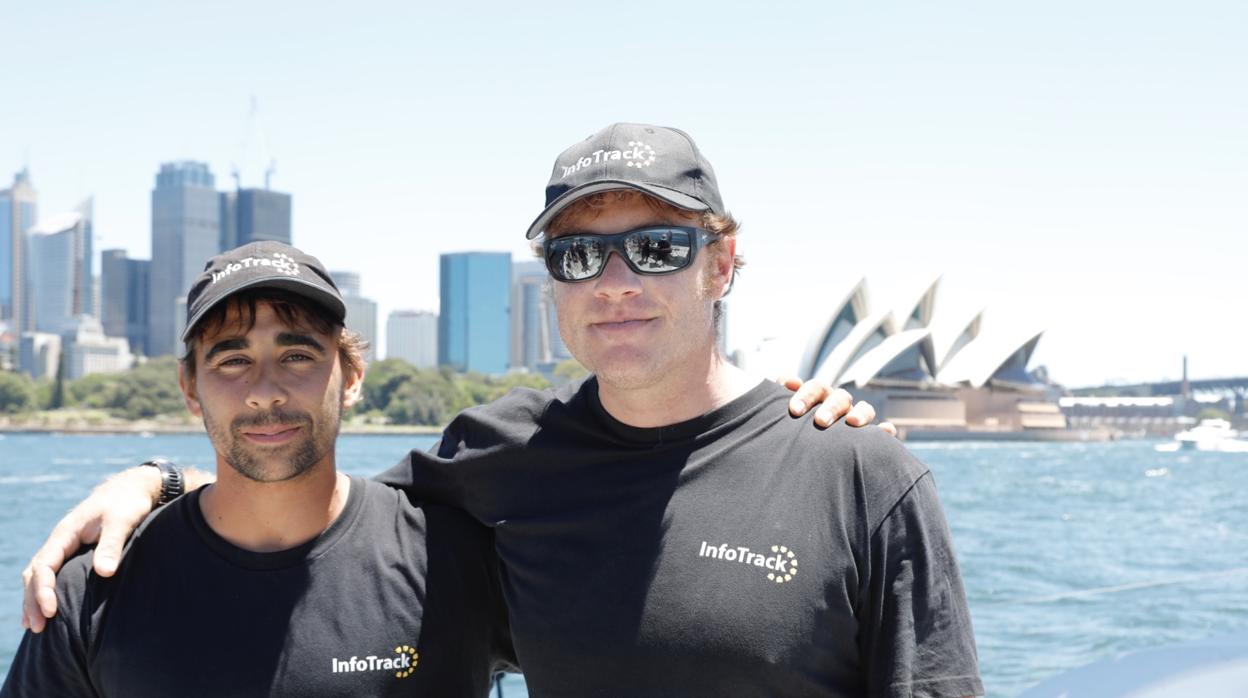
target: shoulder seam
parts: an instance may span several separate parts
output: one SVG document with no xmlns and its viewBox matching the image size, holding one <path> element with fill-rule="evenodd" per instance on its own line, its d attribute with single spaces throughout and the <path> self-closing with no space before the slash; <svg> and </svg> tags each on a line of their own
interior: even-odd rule
<svg viewBox="0 0 1248 698">
<path fill-rule="evenodd" d="M 869 533 L 868 539 L 874 538 L 879 529 L 898 507 L 904 501 L 910 496 L 910 494 L 923 479 L 930 477 L 931 473 L 930 469 L 925 468 L 923 472 L 911 482 L 890 506 L 881 518 L 874 525 Z"/>
</svg>

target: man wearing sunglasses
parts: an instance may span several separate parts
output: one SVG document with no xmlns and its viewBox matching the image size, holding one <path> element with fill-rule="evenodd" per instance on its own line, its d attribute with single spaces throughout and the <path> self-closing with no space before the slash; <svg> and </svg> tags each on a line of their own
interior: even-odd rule
<svg viewBox="0 0 1248 698">
<path fill-rule="evenodd" d="M 573 355 L 594 375 L 551 396 L 522 391 L 460 415 L 448 428 L 435 456 L 415 452 L 381 478 L 432 500 L 459 506 L 494 529 L 515 649 L 532 694 L 541 696 L 962 696 L 982 694 L 971 623 L 947 525 L 928 469 L 881 430 L 856 430 L 837 425 L 822 433 L 782 414 L 788 392 L 731 366 L 716 350 L 715 318 L 743 260 L 736 254 L 738 227 L 721 200 L 714 171 L 688 135 L 672 128 L 616 123 L 565 150 L 557 159 L 546 192 L 546 207 L 529 228 L 551 273 L 561 335 Z"/>
</svg>

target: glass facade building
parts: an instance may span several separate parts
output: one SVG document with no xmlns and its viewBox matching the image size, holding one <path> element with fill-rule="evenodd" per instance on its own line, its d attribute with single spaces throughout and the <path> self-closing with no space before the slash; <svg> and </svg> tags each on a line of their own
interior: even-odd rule
<svg viewBox="0 0 1248 698">
<path fill-rule="evenodd" d="M 377 325 L 377 302 L 360 295 L 361 279 L 359 273 L 343 271 L 329 271 L 330 275 L 342 295 L 346 311 L 346 315 L 344 324 L 346 328 L 359 334 L 368 343 L 363 358 L 368 362 L 373 361 L 376 355 Z"/>
<path fill-rule="evenodd" d="M 440 261 L 440 289 L 441 307 L 438 330 L 438 363 L 462 371 L 473 371 L 488 374 L 501 374 L 507 370 L 510 356 L 511 282 L 511 257 L 510 253 L 466 252 L 441 255 Z"/>
<path fill-rule="evenodd" d="M 556 310 L 548 289 L 549 275 L 543 262 L 535 261 L 514 263 L 511 317 L 511 354 L 510 361 L 512 368 L 524 367 L 531 371 L 539 371 L 544 367 L 572 357 L 560 337 Z"/>
<path fill-rule="evenodd" d="M 101 317 L 104 333 L 111 337 L 125 337 L 128 341 L 132 352 L 146 354 L 147 318 L 149 302 L 149 274 L 150 264 L 148 260 L 129 259 L 125 250 L 114 249 L 101 251 Z"/>
<path fill-rule="evenodd" d="M 32 185 L 27 171 L 23 170 L 16 175 L 11 189 L 0 190 L 0 319 L 7 322 L 15 334 L 32 328 L 27 317 L 26 244 L 26 233 L 35 225 L 37 214 L 37 195 Z"/>
<path fill-rule="evenodd" d="M 221 204 L 213 176 L 206 163 L 188 161 L 162 163 L 151 197 L 152 209 L 152 226 L 147 348 L 149 356 L 157 356 L 174 353 L 177 346 L 176 328 L 178 323 L 176 316 L 177 298 L 185 296 L 191 282 L 203 269 L 208 259 L 221 250 Z"/>
<path fill-rule="evenodd" d="M 59 334 L 70 329 L 74 319 L 82 310 L 75 301 L 78 295 L 75 283 L 78 277 L 75 251 L 78 221 L 75 217 L 71 222 L 59 216 L 34 228 L 29 236 L 28 267 L 29 274 L 28 283 L 31 298 L 29 303 L 30 321 L 37 332 Z"/>
<path fill-rule="evenodd" d="M 291 223 L 292 195 L 265 189 L 240 189 L 234 192 L 224 192 L 220 193 L 221 211 L 221 249 L 226 250 L 255 241 L 276 241 L 291 245 Z"/>
</svg>

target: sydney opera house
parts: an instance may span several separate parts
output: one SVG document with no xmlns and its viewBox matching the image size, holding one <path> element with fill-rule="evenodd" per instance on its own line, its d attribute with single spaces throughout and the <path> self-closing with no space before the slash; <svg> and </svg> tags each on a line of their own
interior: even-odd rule
<svg viewBox="0 0 1248 698">
<path fill-rule="evenodd" d="M 873 308 L 869 302 L 866 280 L 860 280 L 825 314 L 806 341 L 795 371 L 804 379 L 815 377 L 850 391 L 858 399 L 871 401 L 881 418 L 891 421 L 910 438 L 973 438 L 977 436 L 1060 438 L 1068 425 L 1058 405 L 1058 390 L 1026 369 L 1044 330 L 1011 328 L 1007 324 L 985 325 L 984 310 L 953 321 L 944 316 L 936 326 L 938 277 L 923 285 L 921 292 L 892 308 Z"/>
</svg>

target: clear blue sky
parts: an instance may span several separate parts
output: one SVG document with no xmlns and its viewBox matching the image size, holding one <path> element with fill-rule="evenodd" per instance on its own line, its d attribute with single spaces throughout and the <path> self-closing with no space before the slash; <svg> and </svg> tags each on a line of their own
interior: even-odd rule
<svg viewBox="0 0 1248 698">
<path fill-rule="evenodd" d="M 986 302 L 995 323 L 1030 322 L 1048 330 L 1033 361 L 1070 385 L 1178 376 L 1180 356 L 1190 354 L 1193 376 L 1245 375 L 1244 282 L 1248 243 L 1248 5 L 1239 2 L 861 3 L 446 3 L 223 3 L 8 3 L 0 11 L 0 176 L 5 181 L 28 160 L 43 216 L 66 210 L 84 196 L 95 195 L 97 248 L 122 247 L 143 258 L 150 252 L 149 196 L 160 162 L 184 157 L 208 161 L 224 188 L 247 126 L 249 97 L 256 95 L 277 171 L 274 187 L 294 194 L 294 242 L 337 268 L 362 272 L 365 293 L 389 309 L 437 306 L 437 253 L 473 249 L 527 252 L 522 233 L 538 211 L 553 158 L 562 148 L 614 120 L 676 125 L 692 133 L 716 167 L 728 206 L 745 224 L 741 245 L 750 262 L 731 299 L 729 346 L 754 347 L 763 337 L 804 335 L 852 277 L 867 275 L 874 300 L 885 300 L 930 272 L 943 272 L 942 309 L 952 315 Z"/>
</svg>

